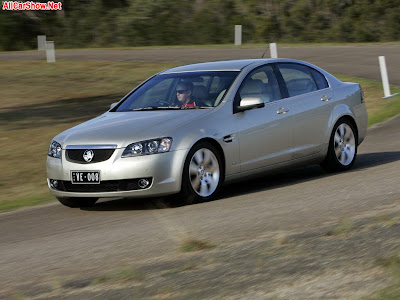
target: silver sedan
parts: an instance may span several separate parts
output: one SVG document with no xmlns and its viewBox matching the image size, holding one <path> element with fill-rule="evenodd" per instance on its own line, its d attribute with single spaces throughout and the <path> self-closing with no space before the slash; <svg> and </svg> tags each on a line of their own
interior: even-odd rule
<svg viewBox="0 0 400 300">
<path fill-rule="evenodd" d="M 328 172 L 346 171 L 352 167 L 356 158 L 358 145 L 365 139 L 367 128 L 367 114 L 362 90 L 359 84 L 343 82 L 318 67 L 302 61 L 287 59 L 254 59 L 205 63 L 182 66 L 160 72 L 134 89 L 104 114 L 65 131 L 56 136 L 50 144 L 47 159 L 47 177 L 49 189 L 62 204 L 72 207 L 89 206 L 104 197 L 149 197 L 175 194 L 184 204 L 212 199 L 224 183 L 271 171 L 277 171 L 301 165 L 319 164 Z"/>
</svg>

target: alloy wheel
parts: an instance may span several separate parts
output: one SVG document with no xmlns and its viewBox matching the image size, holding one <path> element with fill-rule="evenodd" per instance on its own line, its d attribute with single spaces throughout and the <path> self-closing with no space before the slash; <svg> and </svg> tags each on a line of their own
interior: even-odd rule
<svg viewBox="0 0 400 300">
<path fill-rule="evenodd" d="M 220 168 L 218 160 L 212 151 L 206 148 L 201 148 L 195 152 L 191 159 L 189 166 L 189 179 L 192 187 L 195 192 L 200 196 L 205 198 L 213 194 L 217 188 L 220 180 Z"/>
</svg>

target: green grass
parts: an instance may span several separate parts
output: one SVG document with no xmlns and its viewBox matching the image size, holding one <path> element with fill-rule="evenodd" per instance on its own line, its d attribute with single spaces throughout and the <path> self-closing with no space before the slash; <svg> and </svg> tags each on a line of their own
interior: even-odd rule
<svg viewBox="0 0 400 300">
<path fill-rule="evenodd" d="M 144 280 L 145 278 L 144 274 L 139 272 L 136 270 L 132 268 L 124 268 L 120 270 L 119 270 L 114 273 L 109 274 L 101 276 L 95 279 L 91 282 L 91 285 L 97 285 L 102 284 L 108 282 L 118 282 L 125 281 L 123 282 L 139 281 L 139 282 Z"/>
<path fill-rule="evenodd" d="M 368 125 L 369 126 L 382 122 L 391 118 L 399 114 L 400 112 L 400 94 L 391 98 L 387 99 L 381 98 L 384 96 L 383 91 L 382 83 L 370 80 L 360 78 L 352 77 L 341 75 L 336 76 L 343 81 L 350 82 L 356 82 L 360 83 L 364 91 L 368 113 L 369 114 Z M 400 93 L 400 87 L 394 85 L 390 85 L 391 94 Z"/>
<path fill-rule="evenodd" d="M 0 154 L 0 212 L 8 211 L 24 207 L 45 203 L 55 199 L 48 192 L 45 167 L 46 155 L 50 141 L 57 134 L 73 126 L 98 115 L 106 111 L 111 103 L 115 102 L 144 80 L 159 71 L 178 65 L 180 63 L 151 63 L 129 62 L 93 61 L 79 61 L 59 60 L 53 64 L 49 64 L 44 61 L 1 61 L 0 80 L 3 84 L 0 95 L 0 146 L 2 150 Z M 369 125 L 383 121 L 400 113 L 400 96 L 384 100 L 381 83 L 362 79 L 343 76 L 339 76 L 342 80 L 360 82 L 366 95 L 366 102 L 369 113 Z M 392 93 L 400 92 L 400 88 L 392 85 Z"/>
<path fill-rule="evenodd" d="M 18 198 L 13 198 L 13 201 L 5 201 L 4 203 L 0 203 L 0 213 L 11 211 L 22 208 L 49 203 L 53 200 L 52 196 L 46 193 L 47 194 L 40 195 L 36 195 L 29 197 L 29 196 Z"/>
<path fill-rule="evenodd" d="M 380 258 L 376 261 L 378 265 L 388 269 L 392 274 L 392 283 L 387 287 L 378 291 L 373 293 L 373 294 L 366 297 L 363 297 L 359 300 L 396 300 L 400 299 L 400 256 L 392 256 L 385 258 Z"/>
<path fill-rule="evenodd" d="M 178 274 L 186 272 L 195 270 L 199 268 L 200 266 L 192 262 L 186 262 L 181 265 L 175 268 L 169 270 L 163 273 L 163 276 Z"/>
<path fill-rule="evenodd" d="M 337 236 L 342 235 L 351 231 L 353 227 L 351 222 L 348 220 L 342 220 L 337 226 L 332 229 L 333 230 L 328 231 L 327 236 Z"/>
<path fill-rule="evenodd" d="M 387 215 L 382 215 L 377 217 L 376 220 L 381 223 L 383 223 L 383 225 L 387 227 L 391 227 L 395 225 L 400 224 L 400 214 L 385 214 Z"/>
<path fill-rule="evenodd" d="M 193 239 L 187 239 L 183 241 L 182 242 L 180 248 L 181 252 L 191 252 L 196 251 L 207 250 L 213 248 L 214 246 L 207 242 Z"/>
</svg>

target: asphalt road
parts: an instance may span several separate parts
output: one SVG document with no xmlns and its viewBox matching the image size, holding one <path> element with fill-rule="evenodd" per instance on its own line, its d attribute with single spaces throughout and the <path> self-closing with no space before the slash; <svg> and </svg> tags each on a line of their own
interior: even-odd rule
<svg viewBox="0 0 400 300">
<path fill-rule="evenodd" d="M 72 209 L 56 204 L 13 212 L 0 215 L 0 297 L 18 285 L 46 282 L 76 274 L 89 274 L 124 264 L 182 255 L 179 250 L 181 241 L 187 237 L 208 241 L 218 246 L 275 235 L 281 232 L 301 230 L 356 216 L 378 212 L 383 209 L 400 203 L 400 133 L 400 115 L 384 124 L 369 130 L 367 138 L 360 147 L 356 164 L 350 172 L 330 175 L 323 173 L 318 165 L 278 175 L 272 175 L 225 187 L 220 198 L 211 202 L 176 208 L 159 208 L 157 201 L 124 199 L 101 202 L 89 210 Z"/>
<path fill-rule="evenodd" d="M 400 85 L 400 43 L 398 44 L 391 44 L 360 46 L 315 46 L 287 47 L 278 45 L 278 56 L 282 58 L 291 58 L 304 60 L 319 66 L 334 74 L 341 74 L 381 81 L 381 77 L 378 60 L 378 56 L 385 56 L 388 69 L 389 80 L 391 84 Z M 261 58 L 267 47 L 255 46 L 220 46 L 218 47 L 159 48 L 126 50 L 56 50 L 56 59 L 84 60 L 138 61 L 154 62 L 169 62 L 192 63 L 217 60 L 254 58 Z M 33 51 L 26 52 L 0 52 L 0 61 L 9 60 L 45 60 L 45 52 Z M 264 57 L 269 57 L 269 51 L 267 51 Z"/>
</svg>

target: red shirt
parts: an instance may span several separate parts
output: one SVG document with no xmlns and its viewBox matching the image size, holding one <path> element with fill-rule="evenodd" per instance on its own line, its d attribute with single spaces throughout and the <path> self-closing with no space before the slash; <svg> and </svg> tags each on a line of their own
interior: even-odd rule
<svg viewBox="0 0 400 300">
<path fill-rule="evenodd" d="M 183 103 L 181 107 L 183 108 L 186 107 L 192 107 L 196 106 L 195 102 L 192 103 L 184 104 Z"/>
</svg>

